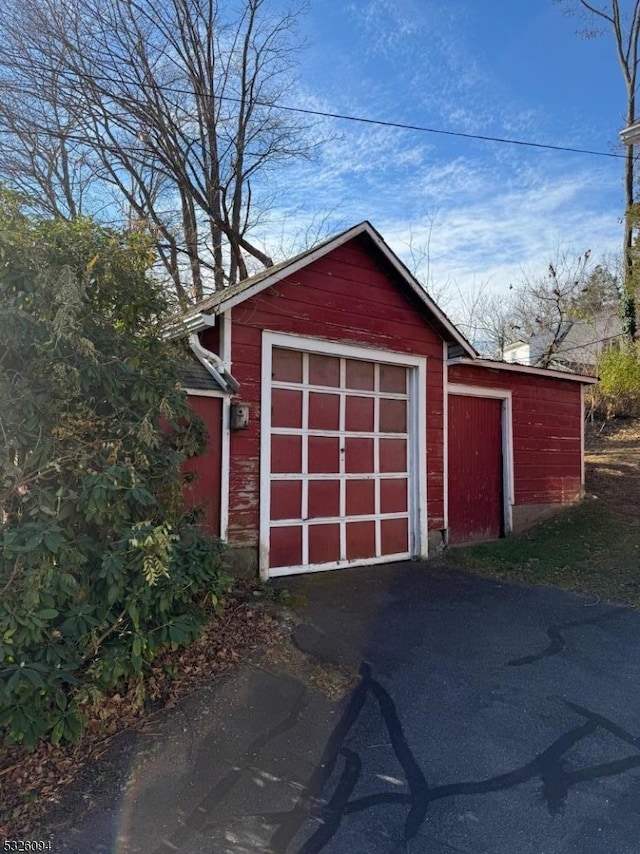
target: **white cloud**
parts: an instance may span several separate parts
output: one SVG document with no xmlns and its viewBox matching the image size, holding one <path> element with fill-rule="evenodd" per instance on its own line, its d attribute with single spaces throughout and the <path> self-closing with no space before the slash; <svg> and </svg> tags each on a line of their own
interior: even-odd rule
<svg viewBox="0 0 640 854">
<path fill-rule="evenodd" d="M 617 251 L 621 238 L 621 163 L 373 125 L 326 120 L 319 120 L 318 128 L 332 139 L 322 146 L 314 163 L 293 165 L 279 176 L 275 191 L 280 204 L 263 238 L 268 246 L 275 234 L 303 232 L 321 219 L 324 235 L 369 218 L 399 255 L 408 258 L 407 243 L 429 248 L 429 277 L 432 282 L 454 283 L 463 291 L 485 282 L 498 293 L 519 280 L 522 269 L 543 271 L 559 247 L 577 254 L 590 247 L 595 256 Z M 346 22 L 350 28 L 345 51 L 332 56 L 325 77 L 308 79 L 294 102 L 316 109 L 472 133 L 580 146 L 588 136 L 585 117 L 582 125 L 569 115 L 561 128 L 552 118 L 545 102 L 520 101 L 507 80 L 497 79 L 474 39 L 473 23 L 466 18 L 467 0 L 352 0 L 334 8 L 336 17 L 348 10 Z"/>
<path fill-rule="evenodd" d="M 318 165 L 296 170 L 275 220 L 302 230 L 326 213 L 325 231 L 347 227 L 368 218 L 400 256 L 410 260 L 409 243 L 419 253 L 429 248 L 429 278 L 434 283 L 455 282 L 462 291 L 486 280 L 492 290 L 501 291 L 520 279 L 522 269 L 544 269 L 559 247 L 576 254 L 590 248 L 596 256 L 617 251 L 621 236 L 618 202 L 618 176 L 615 164 L 600 169 L 570 168 L 563 155 L 521 157 L 515 165 L 465 157 L 436 161 L 430 151 L 385 128 L 357 132 L 330 145 Z"/>
<path fill-rule="evenodd" d="M 607 180 L 584 171 L 534 183 L 526 180 L 503 189 L 497 184 L 491 192 L 471 203 L 446 205 L 440 208 L 435 225 L 429 220 L 411 225 L 394 220 L 378 224 L 391 246 L 401 254 L 406 253 L 406 245 L 411 232 L 416 243 L 430 241 L 430 275 L 435 282 L 455 282 L 462 291 L 473 288 L 480 282 L 488 282 L 491 289 L 499 292 L 521 279 L 523 270 L 543 271 L 560 248 L 576 255 L 590 248 L 598 256 L 619 250 L 621 230 L 613 203 L 605 210 L 588 198 L 598 179 Z"/>
</svg>

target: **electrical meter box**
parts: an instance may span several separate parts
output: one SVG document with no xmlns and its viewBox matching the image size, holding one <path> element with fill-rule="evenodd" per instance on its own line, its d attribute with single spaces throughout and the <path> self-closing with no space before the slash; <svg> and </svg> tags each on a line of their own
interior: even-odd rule
<svg viewBox="0 0 640 854">
<path fill-rule="evenodd" d="M 230 428 L 232 431 L 246 429 L 249 425 L 249 405 L 241 403 L 233 403 L 230 408 Z"/>
</svg>

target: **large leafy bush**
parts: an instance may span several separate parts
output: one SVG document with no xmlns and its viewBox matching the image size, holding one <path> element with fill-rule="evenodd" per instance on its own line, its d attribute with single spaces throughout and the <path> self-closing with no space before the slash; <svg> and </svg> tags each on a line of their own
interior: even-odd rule
<svg viewBox="0 0 640 854">
<path fill-rule="evenodd" d="M 205 436 L 177 382 L 175 354 L 158 338 L 158 325 L 168 308 L 160 286 L 148 275 L 152 258 L 147 237 L 141 233 L 117 234 L 84 220 L 70 223 L 32 221 L 22 216 L 13 198 L 3 194 L 0 198 L 0 727 L 6 740 L 31 746 L 42 737 L 74 740 L 83 725 L 78 709 L 83 693 L 110 686 L 124 678 L 141 680 L 146 664 L 162 647 L 184 644 L 198 635 L 206 601 L 216 600 L 226 581 L 221 569 L 220 545 L 204 536 L 183 507 L 180 468 L 186 457 L 198 451 Z"/>
</svg>

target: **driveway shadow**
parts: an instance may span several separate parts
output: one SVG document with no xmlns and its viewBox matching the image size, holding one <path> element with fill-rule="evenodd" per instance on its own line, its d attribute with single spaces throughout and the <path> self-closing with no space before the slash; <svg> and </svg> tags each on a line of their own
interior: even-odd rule
<svg viewBox="0 0 640 854">
<path fill-rule="evenodd" d="M 270 817 L 278 822 L 269 850 L 301 852 L 369 850 L 373 851 L 564 852 L 636 852 L 640 824 L 640 614 L 605 603 L 595 607 L 584 598 L 556 590 L 505 584 L 433 564 L 406 563 L 293 578 L 286 584 L 305 604 L 293 639 L 302 650 L 324 661 L 359 670 L 360 679 L 329 739 L 300 804 L 291 812 Z M 387 831 L 377 839 L 368 839 L 371 825 Z"/>
</svg>

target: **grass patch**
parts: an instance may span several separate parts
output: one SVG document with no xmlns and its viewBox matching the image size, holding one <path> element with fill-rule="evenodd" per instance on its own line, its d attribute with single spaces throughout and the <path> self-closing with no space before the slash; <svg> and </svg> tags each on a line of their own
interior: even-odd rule
<svg viewBox="0 0 640 854">
<path fill-rule="evenodd" d="M 494 578 L 535 585 L 550 585 L 640 607 L 640 525 L 612 511 L 600 502 L 592 499 L 566 510 L 554 518 L 538 525 L 527 533 L 493 542 L 452 549 L 446 554 L 448 562 Z"/>
</svg>

